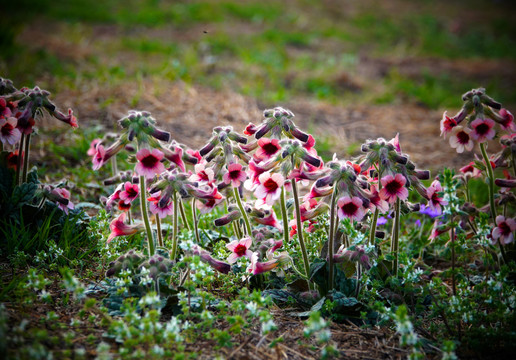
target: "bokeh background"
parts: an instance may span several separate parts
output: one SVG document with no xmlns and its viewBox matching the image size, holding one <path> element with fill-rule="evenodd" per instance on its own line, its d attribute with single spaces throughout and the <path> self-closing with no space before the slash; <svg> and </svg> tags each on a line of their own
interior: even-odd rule
<svg viewBox="0 0 516 360">
<path fill-rule="evenodd" d="M 461 107 L 461 94 L 475 87 L 485 87 L 489 94 L 514 113 L 516 109 L 516 31 L 515 1 L 401 0 L 299 0 L 183 1 L 151 0 L 43 0 L 35 1 L 3 1 L 0 28 L 0 76 L 12 79 L 17 87 L 38 85 L 51 91 L 55 102 L 63 108 L 72 107 L 80 120 L 81 130 L 87 135 L 116 128 L 116 121 L 131 109 L 148 110 L 164 128 L 171 131 L 176 140 L 195 148 L 204 144 L 215 125 L 231 125 L 240 130 L 249 122 L 260 123 L 264 109 L 279 105 L 295 111 L 297 123 L 316 136 L 318 150 L 328 159 L 335 151 L 340 157 L 356 154 L 365 138 L 392 137 L 399 131 L 402 147 L 420 167 L 437 169 L 447 165 L 463 165 L 472 158 L 472 154 L 457 155 L 439 135 L 439 122 L 445 109 L 452 113 Z M 65 146 L 69 138 L 53 137 L 52 142 Z"/>
</svg>

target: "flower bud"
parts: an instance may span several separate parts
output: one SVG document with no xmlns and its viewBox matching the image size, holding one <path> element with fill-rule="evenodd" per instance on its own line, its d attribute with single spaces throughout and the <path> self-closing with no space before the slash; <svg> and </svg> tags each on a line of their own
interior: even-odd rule
<svg viewBox="0 0 516 360">
<path fill-rule="evenodd" d="M 218 227 L 226 225 L 230 223 L 235 220 L 239 219 L 241 216 L 241 214 L 239 210 L 234 210 L 222 217 L 214 220 L 214 225 Z"/>
</svg>

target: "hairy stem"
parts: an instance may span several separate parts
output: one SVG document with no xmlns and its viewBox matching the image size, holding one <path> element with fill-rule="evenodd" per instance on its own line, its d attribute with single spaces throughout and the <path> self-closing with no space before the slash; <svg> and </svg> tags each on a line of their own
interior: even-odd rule
<svg viewBox="0 0 516 360">
<path fill-rule="evenodd" d="M 173 200 L 174 204 L 173 205 L 174 209 L 173 218 L 173 229 L 172 250 L 171 259 L 173 260 L 175 259 L 177 254 L 178 240 L 178 221 L 179 213 L 178 209 L 179 207 L 179 200 L 178 202 L 177 192 L 174 191 L 173 196 Z"/>
<path fill-rule="evenodd" d="M 456 296 L 456 287 L 455 268 L 455 239 L 454 226 L 452 223 L 452 226 L 450 230 L 451 245 L 452 255 L 452 291 L 454 296 Z"/>
<path fill-rule="evenodd" d="M 400 205 L 401 201 L 397 197 L 395 207 L 395 218 L 393 223 L 392 236 L 392 245 L 391 250 L 394 254 L 394 260 L 393 267 L 396 278 L 398 275 L 398 260 L 399 242 L 400 220 Z"/>
<path fill-rule="evenodd" d="M 144 175 L 140 175 L 139 179 L 140 191 L 140 204 L 142 216 L 145 226 L 147 234 L 149 254 L 149 256 L 153 256 L 155 252 L 155 248 L 153 236 L 147 211 L 146 198 L 146 180 Z"/>
<path fill-rule="evenodd" d="M 164 246 L 163 243 L 162 233 L 161 226 L 161 220 L 157 213 L 155 217 L 156 219 L 157 234 L 158 246 L 162 247 Z"/>
<path fill-rule="evenodd" d="M 16 171 L 15 180 L 15 185 L 19 185 L 20 181 L 20 178 L 23 164 L 24 150 L 25 134 L 22 133 L 19 144 L 18 145 L 18 155 Z"/>
<path fill-rule="evenodd" d="M 192 211 L 192 215 L 194 228 L 194 232 L 197 244 L 200 244 L 200 239 L 198 227 L 196 209 L 195 204 L 196 200 L 194 197 L 192 200 L 192 207 L 191 205 Z"/>
<path fill-rule="evenodd" d="M 233 190 L 235 199 L 242 215 L 245 225 L 245 231 L 249 237 L 252 237 L 252 232 L 250 222 L 244 207 L 240 198 L 240 194 L 239 193 L 238 188 L 234 187 Z"/>
<path fill-rule="evenodd" d="M 284 185 L 281 190 L 280 204 L 282 219 L 283 226 L 283 230 L 284 244 L 287 244 L 289 240 L 288 218 L 287 213 L 285 196 L 285 190 Z"/>
<path fill-rule="evenodd" d="M 334 284 L 334 252 L 335 220 L 335 211 L 337 192 L 336 183 L 331 197 L 330 214 L 330 220 L 328 242 L 328 262 L 329 266 L 328 289 L 330 292 L 333 288 Z"/>
<path fill-rule="evenodd" d="M 190 227 L 189 223 L 188 223 L 184 207 L 183 203 L 180 199 L 179 202 L 179 208 L 181 216 L 181 220 L 186 229 L 189 231 L 191 230 Z"/>
<path fill-rule="evenodd" d="M 28 167 L 29 163 L 30 148 L 30 144 L 31 134 L 27 134 L 25 140 L 24 149 L 25 147 L 24 157 L 23 168 L 22 179 L 22 183 L 25 183 L 27 180 Z"/>
<path fill-rule="evenodd" d="M 305 272 L 308 278 L 310 272 L 309 269 L 309 261 L 306 248 L 303 237 L 303 230 L 300 211 L 300 207 L 298 195 L 297 185 L 295 179 L 291 179 L 291 183 L 292 187 L 294 201 L 296 216 L 296 221 L 298 238 L 300 245 L 302 253 Z M 310 282 L 309 285 L 310 288 Z"/>
</svg>

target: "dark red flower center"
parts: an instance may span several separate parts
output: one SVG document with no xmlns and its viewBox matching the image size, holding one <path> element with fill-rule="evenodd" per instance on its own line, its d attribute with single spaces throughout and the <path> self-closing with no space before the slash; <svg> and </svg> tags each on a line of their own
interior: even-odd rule
<svg viewBox="0 0 516 360">
<path fill-rule="evenodd" d="M 488 133 L 490 129 L 489 125 L 488 124 L 484 122 L 485 123 L 480 123 L 479 125 L 475 127 L 475 131 L 480 135 L 484 135 Z"/>
<path fill-rule="evenodd" d="M 131 203 L 125 203 L 124 200 L 120 200 L 118 204 L 118 208 L 123 211 L 127 210 L 131 208 Z"/>
<path fill-rule="evenodd" d="M 235 247 L 234 252 L 234 253 L 238 255 L 240 257 L 246 254 L 247 249 L 244 245 L 240 244 L 239 244 Z"/>
<path fill-rule="evenodd" d="M 130 187 L 130 188 L 126 190 L 127 194 L 129 198 L 133 198 L 137 196 L 138 194 L 138 192 L 132 187 Z"/>
<path fill-rule="evenodd" d="M 237 179 L 239 176 L 241 171 L 239 170 L 234 170 L 229 172 L 229 177 L 232 179 Z"/>
<path fill-rule="evenodd" d="M 402 186 L 398 181 L 394 180 L 387 183 L 385 187 L 387 192 L 390 194 L 397 194 L 402 187 Z"/>
<path fill-rule="evenodd" d="M 7 136 L 9 136 L 11 133 L 14 127 L 9 123 L 6 123 L 1 129 L 2 135 Z"/>
<path fill-rule="evenodd" d="M 263 185 L 267 190 L 268 192 L 272 192 L 278 189 L 278 185 L 273 179 L 269 178 L 263 184 Z"/>
<path fill-rule="evenodd" d="M 469 142 L 470 138 L 469 134 L 463 131 L 461 131 L 457 133 L 457 139 L 458 139 L 460 144 L 467 144 Z"/>
<path fill-rule="evenodd" d="M 511 234 L 512 231 L 511 230 L 509 225 L 505 221 L 501 223 L 497 226 L 501 229 L 501 232 L 503 236 L 507 236 Z"/>
<path fill-rule="evenodd" d="M 262 148 L 267 155 L 272 155 L 276 153 L 279 149 L 275 144 L 271 143 L 266 143 Z"/>
<path fill-rule="evenodd" d="M 141 162 L 144 166 L 146 168 L 150 168 L 150 169 L 154 168 L 159 161 L 154 155 L 150 154 L 151 155 L 148 155 L 143 158 L 142 158 Z"/>
<path fill-rule="evenodd" d="M 347 203 L 342 206 L 343 213 L 349 216 L 350 216 L 354 215 L 358 209 L 358 207 L 355 203 L 351 202 Z"/>
<path fill-rule="evenodd" d="M 446 117 L 446 120 L 444 122 L 444 128 L 448 130 L 450 130 L 457 125 L 456 121 L 452 118 Z"/>
<path fill-rule="evenodd" d="M 208 181 L 209 179 L 209 178 L 205 171 L 202 171 L 197 174 L 198 176 L 201 180 Z"/>
</svg>

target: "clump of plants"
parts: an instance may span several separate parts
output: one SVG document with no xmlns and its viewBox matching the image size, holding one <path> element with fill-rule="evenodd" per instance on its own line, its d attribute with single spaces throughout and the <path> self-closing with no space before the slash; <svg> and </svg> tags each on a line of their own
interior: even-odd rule
<svg viewBox="0 0 516 360">
<path fill-rule="evenodd" d="M 181 353 L 200 333 L 221 347 L 233 348 L 236 334 L 256 334 L 273 349 L 282 343 L 274 318 L 268 310 L 272 303 L 289 309 L 292 316 L 307 318 L 305 332 L 321 349 L 322 358 L 339 355 L 338 345 L 331 340 L 330 323 L 350 322 L 362 326 L 388 325 L 400 335 L 400 343 L 414 359 L 438 354 L 451 359 L 457 352 L 483 351 L 489 343 L 493 352 L 514 350 L 516 252 L 514 248 L 516 165 L 515 125 L 512 114 L 484 93 L 482 88 L 465 93 L 463 109 L 453 117 L 443 114 L 441 133 L 458 152 L 472 151 L 478 143 L 481 156 L 457 172 L 448 168 L 433 178 L 428 170 L 421 169 L 403 152 L 399 137 L 371 139 L 362 144 L 361 155 L 351 159 L 339 159 L 336 154 L 326 164 L 316 151 L 316 139 L 296 126 L 293 112 L 279 107 L 264 111 L 261 124 L 250 123 L 241 134 L 228 125 L 215 127 L 205 146 L 195 151 L 171 138 L 147 111 L 131 111 L 119 121 L 120 132 L 93 141 L 89 151 L 94 171 L 111 162 L 112 176 L 104 180 L 103 209 L 89 224 L 98 242 L 106 279 L 85 291 L 85 295 L 104 294 L 102 303 L 84 299 L 84 311 L 94 315 L 92 322 L 109 328 L 108 335 L 119 344 L 119 354 L 128 358 L 137 347 L 140 357 Z M 6 115 L 1 119 L 10 119 L 16 108 L 32 108 L 38 104 L 49 111 L 46 92 L 11 90 L 2 96 Z M 21 166 L 21 175 L 11 172 L 17 188 L 31 182 Z M 52 109 L 57 118 L 76 126 L 71 110 L 68 118 Z M 487 146 L 499 139 L 498 151 L 489 157 Z M 30 143 L 20 134 L 20 152 Z M 14 120 L 3 121 L 14 133 Z M 145 329 L 138 336 L 135 329 Z"/>
</svg>

